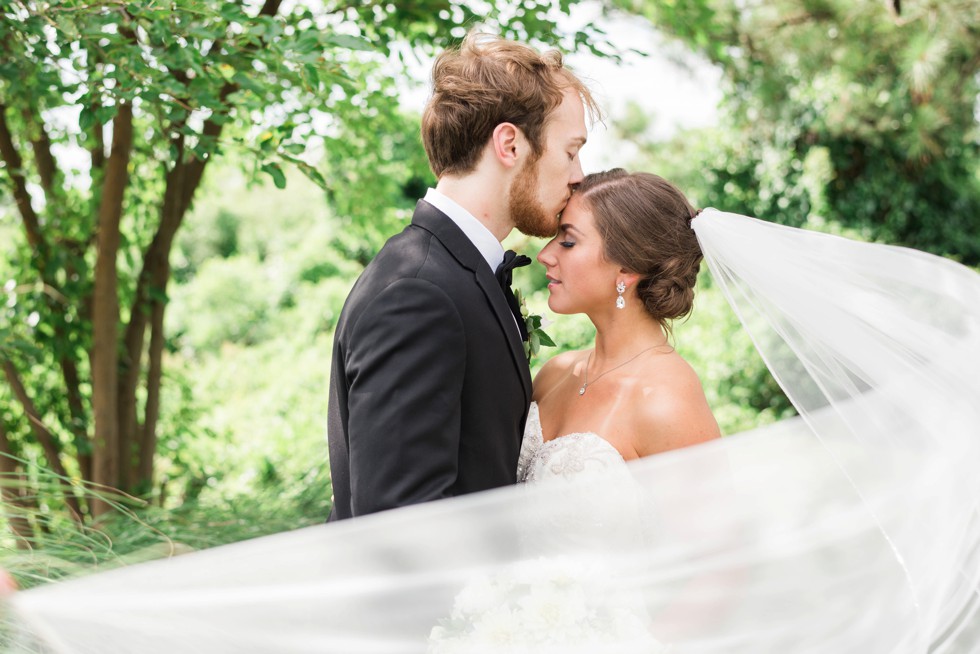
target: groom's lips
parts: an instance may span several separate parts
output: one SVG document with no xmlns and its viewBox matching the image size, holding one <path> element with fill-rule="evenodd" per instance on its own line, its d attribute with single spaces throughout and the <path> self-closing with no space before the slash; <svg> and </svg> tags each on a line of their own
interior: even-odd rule
<svg viewBox="0 0 980 654">
<path fill-rule="evenodd" d="M 561 204 L 559 210 L 556 214 L 556 218 L 560 220 L 561 216 L 565 209 L 572 195 L 568 195 Z"/>
</svg>

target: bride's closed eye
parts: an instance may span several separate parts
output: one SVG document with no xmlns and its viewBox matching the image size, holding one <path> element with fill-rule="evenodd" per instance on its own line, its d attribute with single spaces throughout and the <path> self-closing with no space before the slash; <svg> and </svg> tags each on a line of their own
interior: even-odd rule
<svg viewBox="0 0 980 654">
<path fill-rule="evenodd" d="M 559 241 L 558 244 L 563 247 L 566 248 L 570 248 L 574 246 L 576 242 L 566 241 Z"/>
</svg>

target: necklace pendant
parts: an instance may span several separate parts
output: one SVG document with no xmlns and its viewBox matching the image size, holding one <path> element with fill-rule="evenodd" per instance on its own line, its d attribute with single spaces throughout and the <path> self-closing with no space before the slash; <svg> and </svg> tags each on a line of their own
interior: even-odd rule
<svg viewBox="0 0 980 654">
<path fill-rule="evenodd" d="M 586 385 L 584 385 L 579 389 L 578 393 L 581 397 L 582 394 L 583 396 L 586 391 Z"/>
</svg>

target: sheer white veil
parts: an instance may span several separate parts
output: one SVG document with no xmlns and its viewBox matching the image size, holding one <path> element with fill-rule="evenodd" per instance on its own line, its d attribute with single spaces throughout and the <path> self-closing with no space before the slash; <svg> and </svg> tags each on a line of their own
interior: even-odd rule
<svg viewBox="0 0 980 654">
<path fill-rule="evenodd" d="M 915 251 L 809 232 L 709 209 L 692 221 L 712 274 L 801 417 L 709 443 L 632 462 L 627 477 L 527 485 L 417 506 L 129 567 L 19 593 L 10 604 L 22 630 L 10 647 L 15 650 L 98 653 L 135 652 L 659 652 L 650 635 L 674 653 L 849 652 L 980 652 L 980 473 L 980 275 L 953 262 Z"/>
</svg>

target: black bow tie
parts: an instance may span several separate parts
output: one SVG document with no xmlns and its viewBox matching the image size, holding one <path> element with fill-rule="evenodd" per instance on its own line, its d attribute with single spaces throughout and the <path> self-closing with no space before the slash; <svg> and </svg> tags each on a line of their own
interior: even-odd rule
<svg viewBox="0 0 980 654">
<path fill-rule="evenodd" d="M 502 288 L 509 289 L 512 283 L 512 273 L 513 269 L 529 265 L 532 259 L 524 255 L 519 255 L 511 249 L 505 252 L 503 260 L 498 266 L 495 272 L 495 275 Z"/>
<path fill-rule="evenodd" d="M 512 283 L 512 269 L 530 265 L 531 259 L 524 255 L 519 255 L 511 249 L 505 252 L 503 260 L 494 273 L 505 295 L 508 304 L 515 316 L 522 340 L 526 341 L 528 336 L 524 319 L 521 312 L 519 303 L 511 287 Z"/>
</svg>

